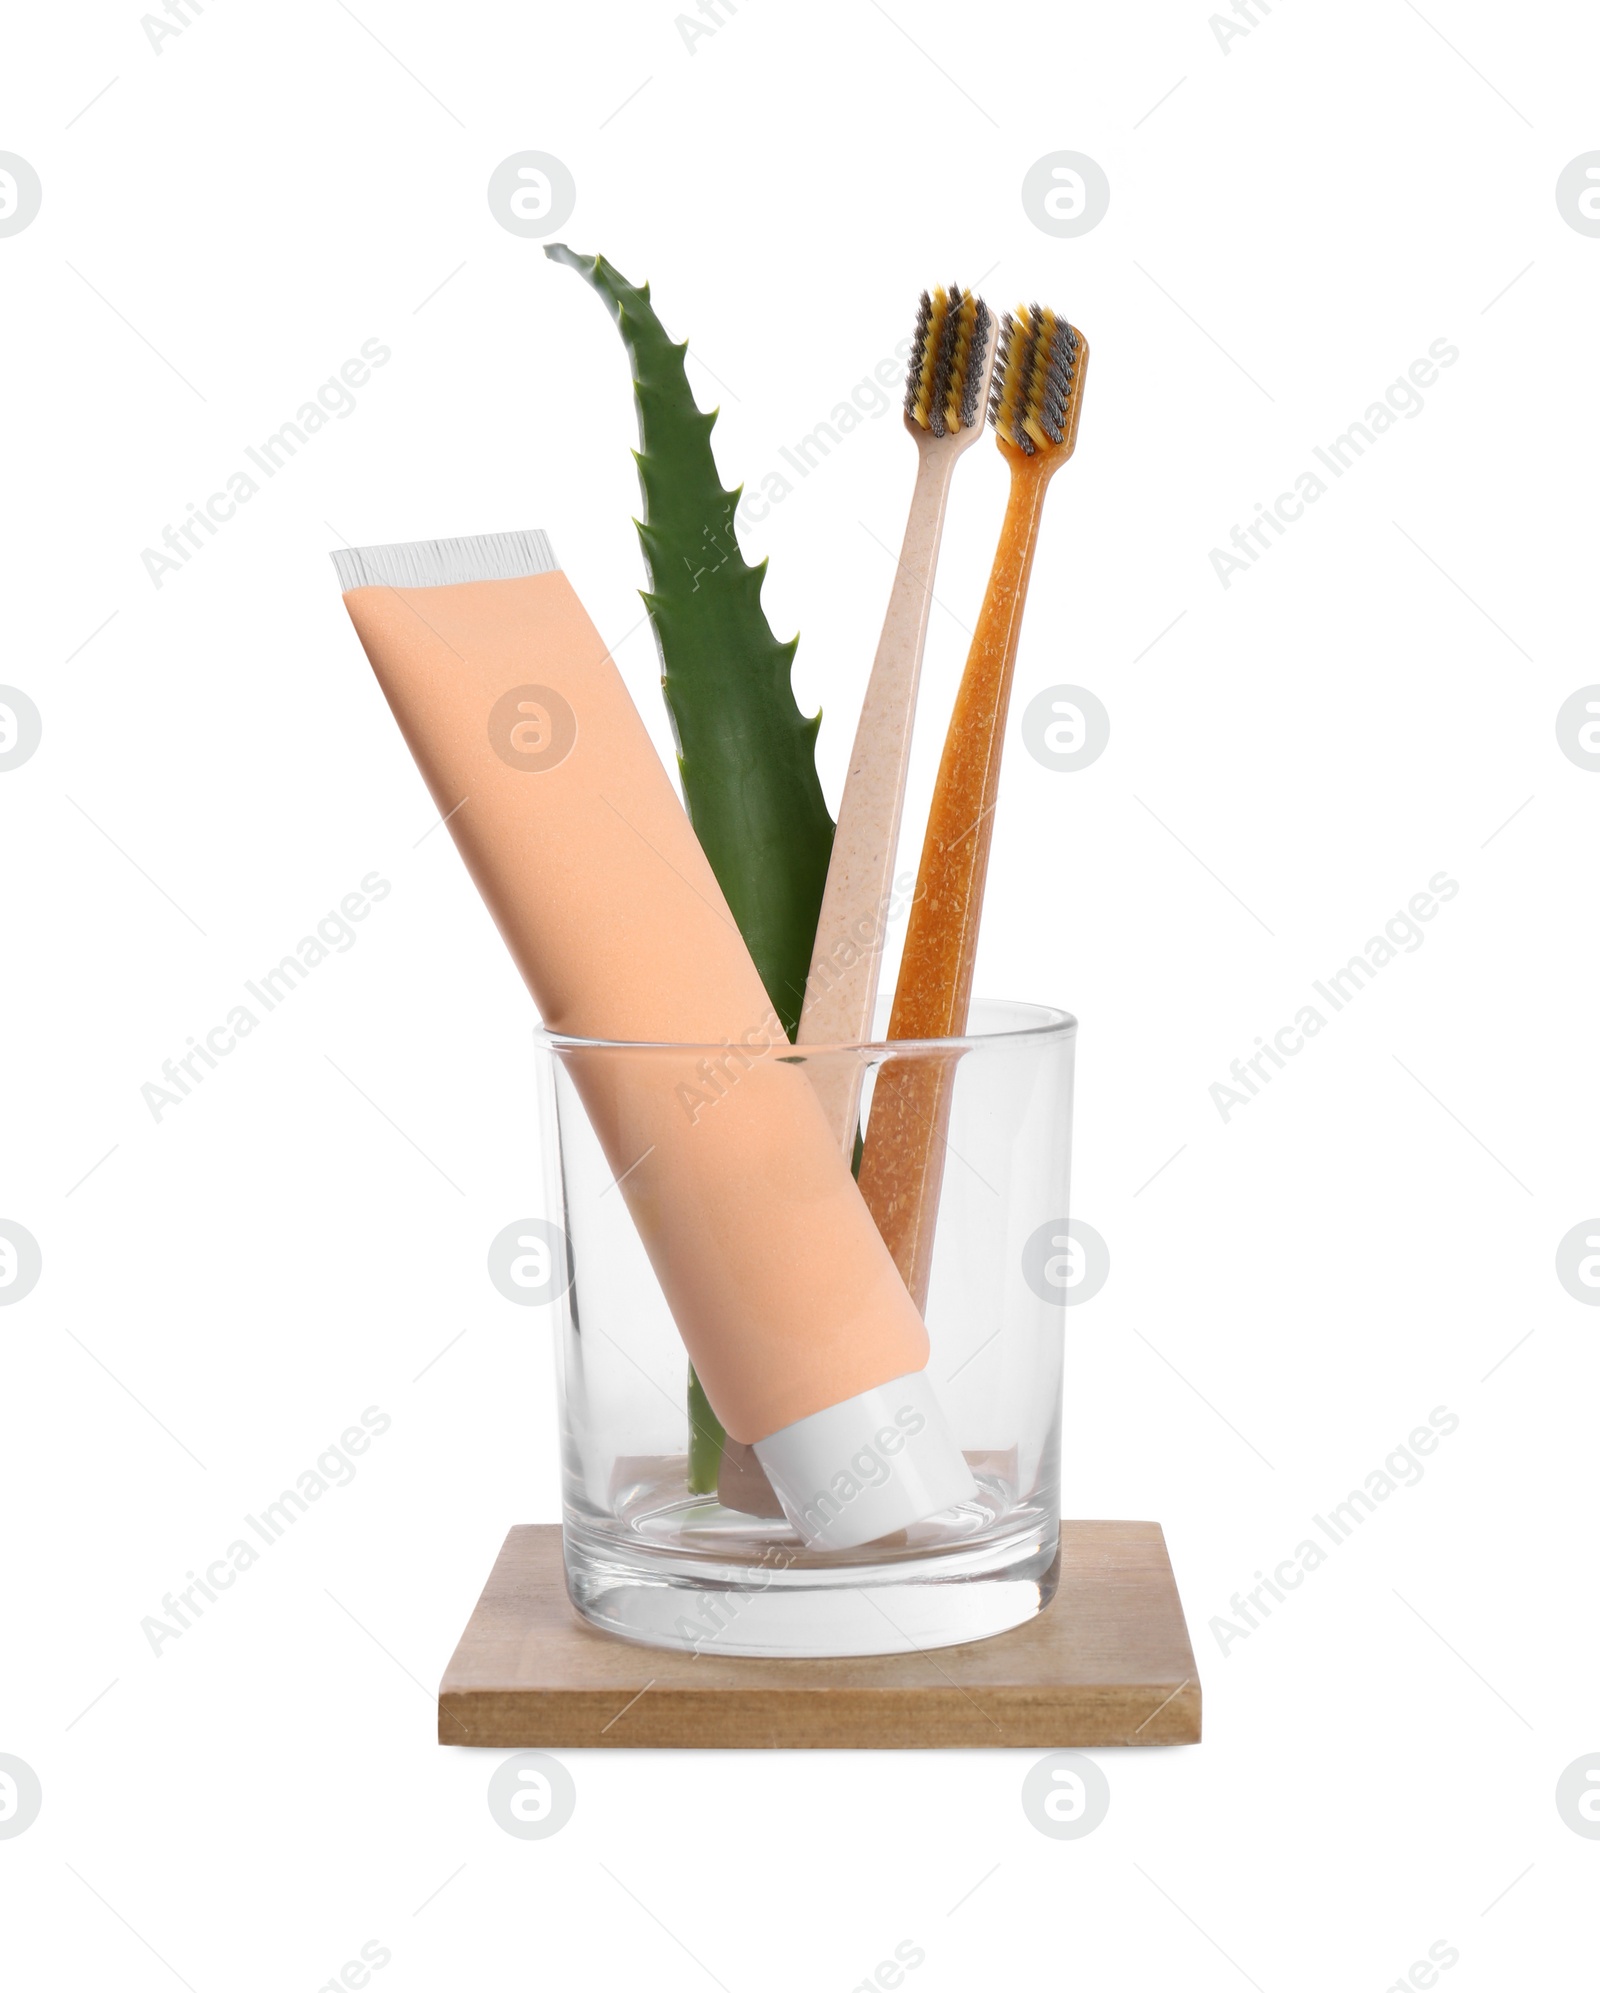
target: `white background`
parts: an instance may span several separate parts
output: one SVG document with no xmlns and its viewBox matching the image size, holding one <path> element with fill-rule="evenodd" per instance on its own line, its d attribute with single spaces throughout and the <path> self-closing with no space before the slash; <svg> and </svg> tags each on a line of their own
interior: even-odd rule
<svg viewBox="0 0 1600 1993">
<path fill-rule="evenodd" d="M 8 29 L 0 140 L 40 173 L 39 219 L 2 240 L 4 670 L 43 712 L 40 752 L 3 777 L 6 1140 L 0 1210 L 42 1243 L 39 1287 L 0 1318 L 1 1747 L 39 1773 L 45 1810 L 0 1852 L 0 1957 L 18 1987 L 316 1989 L 373 1938 L 393 1953 L 374 1985 L 851 1989 L 907 1938 L 927 1954 L 907 1984 L 1383 1990 L 1446 1939 L 1449 1990 L 1572 1983 L 1592 1948 L 1598 1846 L 1557 1816 L 1557 1775 L 1600 1743 L 1593 1643 L 1595 1316 L 1557 1283 L 1556 1243 L 1595 1212 L 1595 777 L 1557 750 L 1556 709 L 1593 680 L 1593 323 L 1600 248 L 1556 211 L 1558 171 L 1600 141 L 1592 104 L 1600 27 L 1577 5 L 1519 15 L 1478 0 L 1281 5 L 1223 52 L 1202 1 L 1074 10 L 747 3 L 690 51 L 669 6 L 210 5 L 155 53 L 130 3 L 18 10 Z M 1094 347 L 1078 456 L 1053 489 L 1019 665 L 978 988 L 1066 1004 L 1082 1018 L 1074 1207 L 1110 1241 L 1109 1283 L 1069 1319 L 1066 1512 L 1164 1523 L 1205 1683 L 1202 1747 L 1102 1753 L 1112 1810 L 1087 1840 L 1047 1841 L 1019 1805 L 1030 1753 L 777 1756 L 569 1753 L 578 1811 L 551 1841 L 508 1838 L 484 1804 L 497 1754 L 439 1749 L 430 1694 L 509 1523 L 558 1517 L 549 1332 L 490 1286 L 486 1243 L 537 1199 L 528 1000 L 404 752 L 337 598 L 330 546 L 542 524 L 666 746 L 634 538 L 633 418 L 620 346 L 596 298 L 488 211 L 490 171 L 528 147 L 559 155 L 579 187 L 566 238 L 643 280 L 692 353 L 726 479 L 760 479 L 908 332 L 921 286 L 953 279 L 1067 310 Z M 795 679 L 834 802 L 914 469 L 894 414 L 862 425 L 751 534 L 775 628 L 803 633 Z M 141 1622 L 370 1404 L 393 1422 L 342 1487 L 157 1659 Z M 139 1091 L 373 868 L 394 888 L 340 953 L 158 1125 Z M 1004 476 L 986 445 L 958 476 L 930 643 L 907 858 L 992 548 Z M 1207 1092 L 1441 869 L 1461 890 L 1401 958 L 1226 1124 Z M 336 420 L 157 591 L 139 557 L 371 337 L 394 355 Z M 1299 1592 L 1224 1656 L 1208 1624 L 1439 1405 L 1460 1428 Z M 1224 590 L 1208 557 L 1439 338 L 1461 358 L 1305 517 Z M 1055 683 L 1092 688 L 1112 715 L 1109 750 L 1075 775 L 1030 760 L 1014 716 Z M 1112 204 L 1091 234 L 1056 240 L 1023 213 L 1024 171 L 1064 147 L 1103 165 Z"/>
</svg>

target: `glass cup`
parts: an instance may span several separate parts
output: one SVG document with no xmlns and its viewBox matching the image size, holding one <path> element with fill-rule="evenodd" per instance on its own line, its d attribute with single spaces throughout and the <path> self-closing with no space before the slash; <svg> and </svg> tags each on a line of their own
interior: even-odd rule
<svg viewBox="0 0 1600 1993">
<path fill-rule="evenodd" d="M 944 1122 L 943 1167 L 924 1316 L 932 1347 L 927 1373 L 976 1484 L 976 1496 L 888 1538 L 844 1551 L 810 1551 L 784 1518 L 750 1450 L 721 1440 L 628 1207 L 579 1096 L 620 1080 L 672 1088 L 693 1068 L 709 1089 L 738 1079 L 726 1048 L 600 1042 L 538 1032 L 544 1177 L 550 1236 L 567 1255 L 556 1318 L 566 1581 L 575 1608 L 595 1626 L 641 1643 L 733 1655 L 836 1656 L 919 1650 L 989 1637 L 1025 1621 L 1050 1603 L 1056 1578 L 1074 1019 L 1062 1011 L 1010 1001 L 975 1001 L 965 1038 L 785 1048 L 780 1056 L 803 1065 L 826 1102 L 858 1097 L 868 1133 L 875 1098 L 904 1118 L 909 1100 Z"/>
</svg>

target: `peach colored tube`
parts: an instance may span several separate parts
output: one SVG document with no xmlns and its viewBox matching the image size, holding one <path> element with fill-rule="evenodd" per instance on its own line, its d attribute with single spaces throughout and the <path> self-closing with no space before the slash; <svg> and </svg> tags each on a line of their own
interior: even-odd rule
<svg viewBox="0 0 1600 1993">
<path fill-rule="evenodd" d="M 682 1055 L 566 1057 L 713 1408 L 733 1438 L 747 1442 L 927 1364 L 927 1333 L 879 1236 L 803 1068 L 756 1055 L 724 1096 L 696 1109 L 704 1047 L 786 1045 L 763 987 L 713 874 L 622 680 L 563 573 L 425 587 L 356 586 L 343 598 L 383 691 L 432 794 L 549 1028 L 570 1035 L 700 1047 Z M 523 723 L 522 746 L 559 754 L 566 706 L 577 723 L 570 751 L 553 765 L 511 766 L 490 739 L 492 713 L 503 739 L 517 722 L 518 688 L 556 693 Z"/>
</svg>

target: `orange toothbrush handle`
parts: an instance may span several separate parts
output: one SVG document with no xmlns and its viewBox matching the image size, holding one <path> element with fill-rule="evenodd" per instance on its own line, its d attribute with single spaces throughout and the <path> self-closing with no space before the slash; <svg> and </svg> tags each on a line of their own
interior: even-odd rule
<svg viewBox="0 0 1600 1993">
<path fill-rule="evenodd" d="M 959 1037 L 966 1031 L 1011 686 L 1045 489 L 1060 460 L 1052 452 L 1029 458 L 1007 447 L 1013 476 L 998 548 L 953 712 L 934 793 L 889 1026 L 890 1039 Z M 957 1052 L 886 1065 L 879 1075 L 860 1171 L 860 1188 L 920 1312 L 926 1302 Z"/>
</svg>

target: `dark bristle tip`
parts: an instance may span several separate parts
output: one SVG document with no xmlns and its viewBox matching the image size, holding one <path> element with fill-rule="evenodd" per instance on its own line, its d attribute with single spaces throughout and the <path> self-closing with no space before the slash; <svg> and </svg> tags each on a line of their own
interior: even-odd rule
<svg viewBox="0 0 1600 1993">
<path fill-rule="evenodd" d="M 912 338 L 912 350 L 908 360 L 904 412 L 908 418 L 913 418 L 918 399 L 926 351 L 927 337 L 933 314 L 933 299 L 925 288 L 920 297 L 917 317 Z"/>
</svg>

